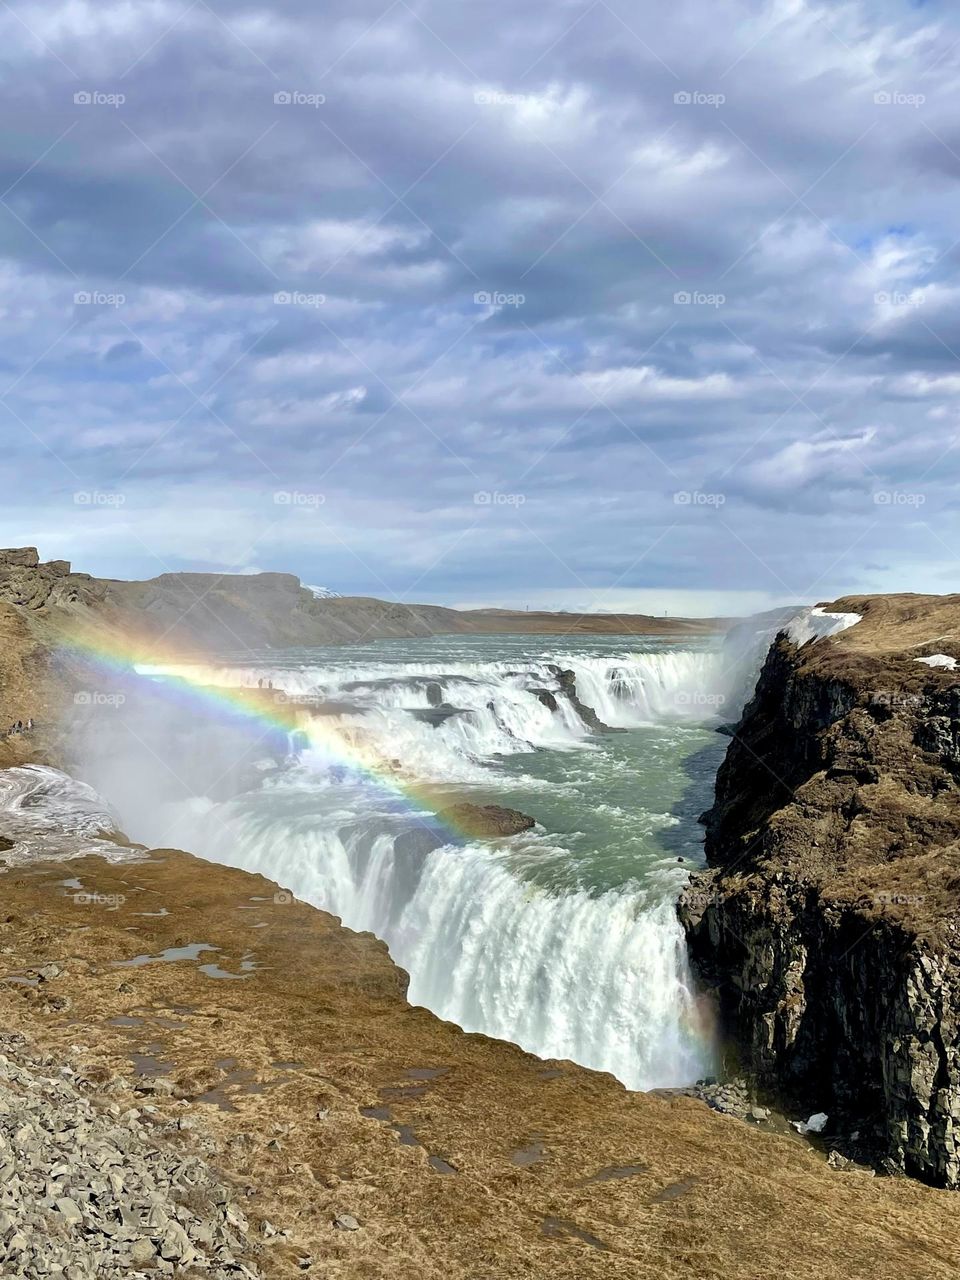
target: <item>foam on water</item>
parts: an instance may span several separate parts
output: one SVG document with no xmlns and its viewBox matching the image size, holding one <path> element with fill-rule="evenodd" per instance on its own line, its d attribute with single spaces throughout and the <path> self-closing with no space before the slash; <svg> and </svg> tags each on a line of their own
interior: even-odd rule
<svg viewBox="0 0 960 1280">
<path fill-rule="evenodd" d="M 378 934 L 410 977 L 410 999 L 468 1029 L 510 1040 L 541 1056 L 566 1058 L 613 1073 L 633 1088 L 687 1083 L 713 1069 L 714 1045 L 698 1007 L 674 902 L 688 871 L 702 857 L 695 816 L 705 805 L 724 741 L 708 729 L 737 718 L 771 638 L 770 627 L 745 625 L 734 642 L 683 648 L 652 640 L 485 637 L 383 642 L 344 649 L 265 654 L 258 661 L 144 668 L 141 694 L 100 715 L 87 739 L 88 778 L 116 804 L 127 829 L 146 842 L 180 847 L 264 874 L 353 927 Z M 453 797 L 514 804 L 543 819 L 543 827 L 505 841 L 460 841 L 425 815 L 403 805 L 343 764 L 360 753 L 390 776 L 455 787 Z M 296 705 L 305 737 L 268 735 L 258 754 L 241 729 L 164 702 L 166 681 L 187 676 L 192 688 L 273 686 L 276 697 Z M 597 736 L 580 715 L 577 700 L 624 734 Z M 314 719 L 326 730 L 310 735 Z"/>
<path fill-rule="evenodd" d="M 61 860 L 96 854 L 114 861 L 124 861 L 134 854 L 102 836 L 118 831 L 115 816 L 94 788 L 54 768 L 37 765 L 24 765 L 0 771 L 0 835 L 13 841 L 13 848 L 0 852 L 0 862 L 10 865 L 23 865 L 43 859 Z"/>
</svg>

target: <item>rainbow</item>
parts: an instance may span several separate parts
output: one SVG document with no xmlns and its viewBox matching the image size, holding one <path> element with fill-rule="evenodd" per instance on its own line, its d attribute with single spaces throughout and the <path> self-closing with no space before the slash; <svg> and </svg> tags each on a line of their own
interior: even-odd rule
<svg viewBox="0 0 960 1280">
<path fill-rule="evenodd" d="M 309 700 L 280 690 L 225 686 L 211 682 L 216 668 L 200 657 L 123 634 L 78 629 L 59 637 L 58 657 L 72 668 L 79 664 L 84 678 L 106 676 L 130 688 L 158 693 L 190 714 L 200 713 L 236 724 L 260 736 L 302 734 L 308 748 L 347 773 L 350 780 L 371 788 L 371 800 L 405 815 L 446 842 L 462 844 L 471 837 L 454 820 L 437 812 L 435 789 L 399 775 L 395 764 L 370 745 L 350 741 L 331 716 L 309 715 Z"/>
</svg>

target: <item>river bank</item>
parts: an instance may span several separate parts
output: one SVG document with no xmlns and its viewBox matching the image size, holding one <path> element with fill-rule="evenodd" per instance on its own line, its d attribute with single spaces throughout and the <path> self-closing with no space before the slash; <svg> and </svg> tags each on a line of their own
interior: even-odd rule
<svg viewBox="0 0 960 1280">
<path fill-rule="evenodd" d="M 374 937 L 352 933 L 263 878 L 171 851 L 153 851 L 137 862 L 76 859 L 11 869 L 3 875 L 0 1002 L 4 1024 L 91 1082 L 89 1092 L 136 1110 L 164 1142 L 171 1133 L 220 1171 L 241 1201 L 262 1274 L 352 1277 L 653 1277 L 752 1280 L 775 1273 L 808 1280 L 912 1276 L 944 1280 L 960 1266 L 952 1197 L 909 1182 L 834 1170 L 801 1140 L 759 1132 L 690 1100 L 629 1093 L 610 1076 L 532 1057 L 507 1044 L 464 1033 L 404 999 L 405 977 Z"/>
</svg>

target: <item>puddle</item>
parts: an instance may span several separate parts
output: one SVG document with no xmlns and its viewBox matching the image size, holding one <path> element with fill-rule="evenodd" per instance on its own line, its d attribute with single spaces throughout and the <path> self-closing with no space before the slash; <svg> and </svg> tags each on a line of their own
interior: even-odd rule
<svg viewBox="0 0 960 1280">
<path fill-rule="evenodd" d="M 13 974 L 3 976 L 2 981 L 20 984 L 33 987 L 39 986 L 39 978 L 31 978 L 24 976 Z"/>
<path fill-rule="evenodd" d="M 698 1180 L 694 1177 L 666 1186 L 652 1198 L 652 1203 L 667 1203 L 678 1199 L 689 1193 L 693 1188 Z"/>
<path fill-rule="evenodd" d="M 390 1126 L 397 1134 L 401 1145 L 418 1147 L 427 1150 L 410 1125 L 395 1121 L 390 1106 L 360 1107 L 360 1114 L 367 1118 L 373 1119 Z M 457 1168 L 441 1157 L 427 1152 L 428 1163 L 435 1172 L 445 1176 L 457 1174 Z M 381 1090 L 381 1095 L 386 1091 Z"/>
<path fill-rule="evenodd" d="M 446 1067 L 440 1068 L 409 1068 L 403 1074 L 410 1079 L 421 1081 L 429 1081 L 440 1078 L 448 1074 L 451 1069 Z"/>
<path fill-rule="evenodd" d="M 146 918 L 154 918 L 166 916 L 170 914 L 168 908 L 163 907 L 156 911 L 134 913 L 138 916 Z"/>
<path fill-rule="evenodd" d="M 260 929 L 264 928 L 269 927 L 270 922 L 262 921 L 250 926 L 255 929 Z"/>
<path fill-rule="evenodd" d="M 206 943 L 194 943 L 179 947 L 168 948 L 157 955 L 142 954 L 128 960 L 116 961 L 111 962 L 114 967 L 135 967 L 151 963 L 172 962 L 186 959 L 194 961 L 198 960 L 200 954 L 205 951 L 218 951 L 218 948 Z"/>
<path fill-rule="evenodd" d="M 198 961 L 202 952 L 219 952 L 219 948 L 210 944 L 202 943 L 192 943 L 184 946 L 168 948 L 157 955 L 142 954 L 127 960 L 111 962 L 114 967 L 135 967 L 153 963 L 175 962 L 182 960 Z M 255 970 L 258 966 L 252 955 L 248 953 L 241 960 L 239 967 L 247 973 L 234 973 L 224 969 L 215 962 L 205 962 L 198 966 L 201 972 L 210 978 L 240 980 L 248 976 L 250 971 Z"/>
<path fill-rule="evenodd" d="M 549 1069 L 539 1073 L 539 1078 L 542 1080 L 552 1080 L 562 1077 L 565 1073 L 560 1069 Z"/>
<path fill-rule="evenodd" d="M 542 1220 L 541 1233 L 548 1238 L 555 1239 L 574 1238 L 596 1249 L 603 1250 L 608 1250 L 609 1246 L 590 1233 L 580 1228 L 574 1223 L 559 1218 L 547 1216 Z"/>
<path fill-rule="evenodd" d="M 541 1162 L 545 1156 L 545 1150 L 542 1140 L 535 1137 L 528 1146 L 513 1151 L 510 1158 L 512 1163 L 519 1167 L 529 1167 Z"/>
<path fill-rule="evenodd" d="M 255 1071 L 250 1069 L 231 1069 L 221 1064 L 230 1062 L 236 1068 L 236 1059 L 223 1059 L 214 1065 L 227 1072 L 224 1079 L 217 1085 L 196 1096 L 195 1101 L 217 1106 L 221 1111 L 234 1112 L 238 1110 L 233 1101 L 236 1096 L 263 1094 L 277 1082 L 262 1082 L 257 1080 Z"/>
<path fill-rule="evenodd" d="M 272 1067 L 278 1070 L 285 1071 L 291 1071 L 304 1069 L 305 1063 L 294 1061 L 276 1061 L 271 1063 Z"/>
<path fill-rule="evenodd" d="M 79 878 L 72 878 L 59 881 L 56 882 L 57 885 L 62 886 L 68 889 L 76 891 L 82 890 L 83 887 L 82 882 Z"/>
<path fill-rule="evenodd" d="M 144 1021 L 144 1017 L 134 1016 L 118 1016 L 106 1020 L 106 1025 L 117 1027 L 138 1027 L 142 1025 Z"/>
<path fill-rule="evenodd" d="M 394 1101 L 415 1100 L 427 1094 L 427 1085 L 419 1085 L 399 1086 L 382 1088 L 378 1091 L 381 1098 L 388 1101 Z"/>
<path fill-rule="evenodd" d="M 367 1118 L 374 1119 L 384 1123 L 392 1123 L 392 1113 L 390 1107 L 361 1107 L 360 1114 Z"/>
<path fill-rule="evenodd" d="M 185 1022 L 159 1015 L 155 1015 L 153 1020 L 158 1025 L 164 1028 L 177 1031 L 186 1029 L 188 1024 Z"/>
<path fill-rule="evenodd" d="M 142 1077 L 156 1077 L 169 1074 L 174 1064 L 163 1061 L 151 1054 L 132 1053 L 128 1055 L 134 1067 L 135 1075 Z"/>
<path fill-rule="evenodd" d="M 207 976 L 216 979 L 243 980 L 250 975 L 244 974 L 233 973 L 223 969 L 217 964 L 213 962 L 210 962 L 199 965 L 199 970 Z"/>
<path fill-rule="evenodd" d="M 602 1169 L 585 1180 L 581 1185 L 583 1186 L 633 1177 L 649 1171 L 649 1166 L 641 1163 L 621 1166 L 610 1166 Z"/>
</svg>

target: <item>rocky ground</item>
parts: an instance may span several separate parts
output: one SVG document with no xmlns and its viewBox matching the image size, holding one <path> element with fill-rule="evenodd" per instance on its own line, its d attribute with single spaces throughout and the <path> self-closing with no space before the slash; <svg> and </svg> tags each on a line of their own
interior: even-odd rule
<svg viewBox="0 0 960 1280">
<path fill-rule="evenodd" d="M 9 1250 L 14 1234 L 58 1230 L 25 1275 L 86 1276 L 100 1247 L 108 1257 L 144 1257 L 143 1274 L 245 1274 L 419 1280 L 575 1277 L 579 1280 L 751 1280 L 780 1275 L 801 1280 L 946 1280 L 960 1269 L 953 1196 L 910 1181 L 830 1168 L 823 1154 L 795 1135 L 708 1109 L 695 1097 L 629 1094 L 612 1078 L 566 1063 L 540 1061 L 507 1044 L 464 1033 L 405 1002 L 405 978 L 375 938 L 352 933 L 262 878 L 170 851 L 153 851 L 138 861 L 111 864 L 98 857 L 12 868 L 0 877 L 0 1024 L 27 1040 L 6 1042 L 2 1091 L 30 1099 L 38 1171 L 19 1161 L 18 1221 L 0 1237 Z M 55 1272 L 54 1246 L 77 1256 L 73 1272 Z M 2 1133 L 9 1143 L 24 1127 L 16 1113 Z"/>
<path fill-rule="evenodd" d="M 79 1062 L 84 1046 L 71 1046 L 76 1065 L 60 1055 L 37 1055 L 19 1033 L 0 1033 L 0 1259 L 5 1277 L 63 1276 L 67 1280 L 198 1273 L 216 1280 L 239 1280 L 260 1275 L 256 1260 L 262 1243 L 248 1236 L 249 1225 L 242 1204 L 243 1191 L 224 1182 L 204 1157 L 217 1149 L 210 1141 L 183 1143 L 191 1125 L 188 1116 L 162 1117 L 150 1099 L 173 1088 L 163 1079 L 117 1077 L 104 1085 L 98 1072 L 85 1073 Z M 56 965 L 42 966 L 38 981 L 59 977 Z"/>
</svg>

